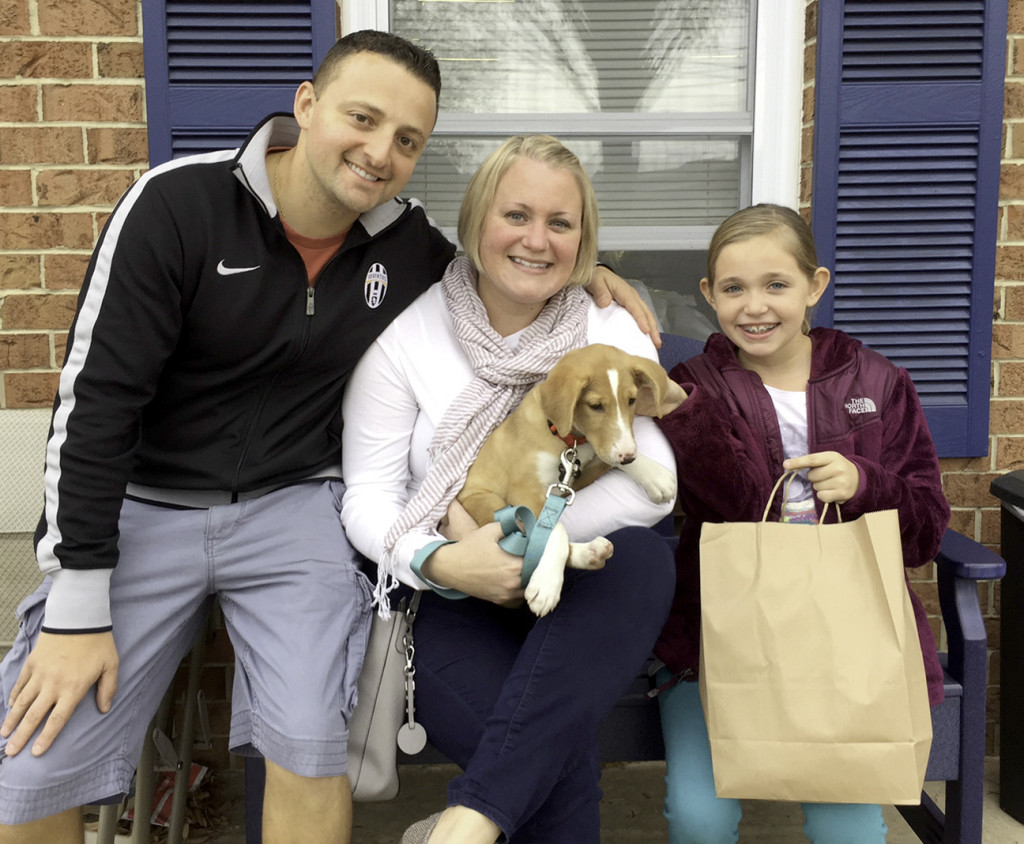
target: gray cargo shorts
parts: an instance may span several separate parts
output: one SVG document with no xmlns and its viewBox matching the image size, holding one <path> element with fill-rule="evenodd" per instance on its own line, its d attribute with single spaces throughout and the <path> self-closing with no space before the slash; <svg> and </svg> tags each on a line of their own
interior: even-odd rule
<svg viewBox="0 0 1024 844">
<path fill-rule="evenodd" d="M 22 823 L 127 793 L 149 722 L 204 620 L 210 597 L 217 594 L 236 656 L 229 747 L 242 754 L 261 754 L 293 773 L 313 778 L 347 773 L 347 722 L 353 708 L 371 620 L 371 591 L 338 520 L 344 484 L 332 480 L 295 484 L 247 501 L 198 509 L 179 509 L 125 500 L 120 516 L 120 561 L 110 581 L 113 632 L 120 659 L 118 687 L 111 712 L 100 714 L 90 690 L 50 749 L 40 757 L 31 756 L 31 743 L 15 757 L 5 757 L 0 739 L 0 824 Z M 5 713 L 10 693 L 41 628 L 49 580 L 19 606 L 20 627 L 13 648 L 0 665 L 0 713 Z"/>
</svg>

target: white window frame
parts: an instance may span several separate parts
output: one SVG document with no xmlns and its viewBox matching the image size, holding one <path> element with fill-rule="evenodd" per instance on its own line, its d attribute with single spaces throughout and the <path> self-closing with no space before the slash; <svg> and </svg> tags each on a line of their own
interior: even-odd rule
<svg viewBox="0 0 1024 844">
<path fill-rule="evenodd" d="M 771 202 L 799 208 L 805 14 L 805 0 L 761 0 L 757 4 L 755 46 L 754 111 L 737 117 L 688 114 L 678 127 L 682 134 L 749 136 L 751 151 L 744 164 L 750 168 L 749 180 L 742 175 L 742 202 Z M 663 115 L 573 114 L 534 115 L 441 114 L 434 134 L 493 134 L 497 140 L 520 132 L 542 132 L 566 136 L 589 133 L 615 134 L 620 126 L 622 134 L 642 134 L 645 121 L 657 126 L 658 134 L 674 130 Z M 600 233 L 601 250 L 705 250 L 715 227 L 655 227 L 603 226 Z M 340 0 L 342 33 L 366 29 L 390 30 L 390 0 Z"/>
</svg>

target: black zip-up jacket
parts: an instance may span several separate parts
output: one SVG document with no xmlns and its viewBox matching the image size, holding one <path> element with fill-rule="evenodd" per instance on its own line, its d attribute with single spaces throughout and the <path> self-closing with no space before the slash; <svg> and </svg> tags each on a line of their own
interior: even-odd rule
<svg viewBox="0 0 1024 844">
<path fill-rule="evenodd" d="M 340 465 L 342 391 L 358 358 L 390 321 L 441 275 L 456 251 L 417 204 L 396 199 L 358 218 L 341 248 L 309 287 L 302 259 L 287 239 L 275 207 L 265 166 L 267 148 L 293 146 L 299 129 L 290 116 L 273 115 L 256 128 L 240 150 L 197 155 L 169 162 L 145 174 L 120 200 L 94 249 L 70 334 L 47 447 L 45 509 L 37 534 L 37 556 L 42 572 L 54 575 L 44 628 L 61 632 L 109 629 L 109 575 L 117 560 L 118 516 L 128 483 L 181 490 L 220 491 L 235 495 L 294 482 Z"/>
</svg>

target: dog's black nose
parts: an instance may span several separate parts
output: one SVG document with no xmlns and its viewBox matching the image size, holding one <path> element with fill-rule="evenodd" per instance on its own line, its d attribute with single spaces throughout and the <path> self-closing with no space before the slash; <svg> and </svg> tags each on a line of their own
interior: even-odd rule
<svg viewBox="0 0 1024 844">
<path fill-rule="evenodd" d="M 635 461 L 635 456 L 631 456 L 622 460 L 622 465 L 627 465 Z"/>
</svg>

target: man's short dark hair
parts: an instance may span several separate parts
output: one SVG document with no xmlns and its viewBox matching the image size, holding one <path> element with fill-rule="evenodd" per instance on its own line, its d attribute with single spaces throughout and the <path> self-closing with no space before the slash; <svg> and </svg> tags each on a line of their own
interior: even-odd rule
<svg viewBox="0 0 1024 844">
<path fill-rule="evenodd" d="M 388 58 L 400 65 L 432 88 L 439 101 L 441 89 L 441 78 L 438 64 L 432 52 L 394 34 L 375 30 L 361 30 L 347 35 L 338 40 L 323 59 L 313 79 L 314 92 L 318 97 L 334 77 L 341 63 L 350 56 L 362 52 L 374 53 Z"/>
</svg>

